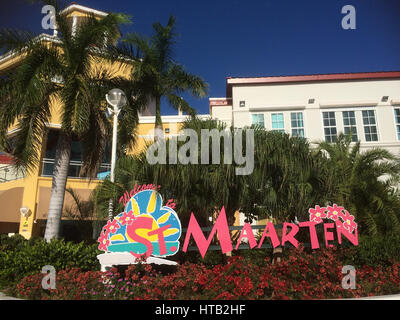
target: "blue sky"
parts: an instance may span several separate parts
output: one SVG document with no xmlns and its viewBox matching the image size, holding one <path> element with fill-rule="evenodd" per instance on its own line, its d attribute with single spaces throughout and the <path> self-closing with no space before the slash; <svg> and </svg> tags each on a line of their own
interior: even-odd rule
<svg viewBox="0 0 400 320">
<path fill-rule="evenodd" d="M 128 13 L 133 16 L 133 24 L 123 28 L 123 32 L 135 31 L 147 35 L 151 34 L 153 22 L 166 23 L 170 14 L 176 15 L 179 35 L 176 51 L 176 60 L 190 72 L 201 76 L 210 86 L 209 97 L 225 97 L 225 77 L 241 77 L 356 72 L 386 71 L 400 70 L 400 0 L 394 0 L 278 0 L 250 0 L 246 1 L 232 0 L 150 0 L 144 1 L 128 0 L 80 0 L 76 2 L 99 10 Z M 10 1 L 0 0 L 0 27 L 15 27 L 41 33 L 41 6 L 28 4 L 26 0 L 16 0 Z M 356 30 L 342 30 L 341 23 L 343 16 L 341 10 L 344 5 L 353 5 L 356 10 Z M 199 113 L 208 113 L 208 97 L 200 100 L 185 97 Z M 162 114 L 176 114 L 168 106 L 162 105 Z"/>
</svg>

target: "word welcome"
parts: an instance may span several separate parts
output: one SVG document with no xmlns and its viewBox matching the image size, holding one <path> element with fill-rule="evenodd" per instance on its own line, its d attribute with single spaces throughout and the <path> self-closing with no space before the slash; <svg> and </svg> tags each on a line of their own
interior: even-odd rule
<svg viewBox="0 0 400 320">
<path fill-rule="evenodd" d="M 142 191 L 147 190 L 158 190 L 160 189 L 160 185 L 157 186 L 153 184 L 149 184 L 139 185 L 135 184 L 134 188 L 128 192 L 129 191 L 125 191 L 124 195 L 120 197 L 119 202 L 119 203 L 123 202 L 123 205 L 126 206 L 126 205 L 131 198 L 136 194 Z"/>
</svg>

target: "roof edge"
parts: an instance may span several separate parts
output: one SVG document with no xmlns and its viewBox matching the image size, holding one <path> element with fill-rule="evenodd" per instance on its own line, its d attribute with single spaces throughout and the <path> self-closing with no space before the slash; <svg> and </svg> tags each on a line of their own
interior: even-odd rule
<svg viewBox="0 0 400 320">
<path fill-rule="evenodd" d="M 67 13 L 73 10 L 82 11 L 86 13 L 93 13 L 94 15 L 103 16 L 103 17 L 108 15 L 108 13 L 85 6 L 74 3 L 71 3 L 71 4 L 59 12 L 62 14 Z"/>
<path fill-rule="evenodd" d="M 226 77 L 226 83 L 227 97 L 232 97 L 232 85 L 243 84 L 243 85 L 258 84 L 287 83 L 302 82 L 325 81 L 334 81 L 340 80 L 344 81 L 349 80 L 364 80 L 383 79 L 387 79 L 400 78 L 400 71 L 379 71 L 375 72 L 344 73 L 324 74 L 298 75 L 281 76 L 259 77 Z"/>
</svg>

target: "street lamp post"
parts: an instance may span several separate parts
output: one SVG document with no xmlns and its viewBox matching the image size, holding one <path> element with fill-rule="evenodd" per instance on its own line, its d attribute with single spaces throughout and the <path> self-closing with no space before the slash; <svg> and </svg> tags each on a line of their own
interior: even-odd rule
<svg viewBox="0 0 400 320">
<path fill-rule="evenodd" d="M 126 95 L 122 90 L 118 89 L 112 89 L 106 95 L 106 99 L 108 103 L 112 108 L 107 108 L 110 115 L 113 114 L 113 129 L 112 144 L 111 167 L 110 178 L 111 182 L 115 182 L 115 177 L 114 173 L 116 161 L 117 141 L 118 117 L 122 107 L 126 105 L 127 101 Z M 109 219 L 112 220 L 113 216 L 113 202 L 111 198 L 109 201 Z"/>
</svg>

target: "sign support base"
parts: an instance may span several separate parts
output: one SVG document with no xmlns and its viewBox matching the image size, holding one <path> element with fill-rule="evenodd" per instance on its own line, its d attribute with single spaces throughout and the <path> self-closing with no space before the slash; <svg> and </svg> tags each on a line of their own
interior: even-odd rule
<svg viewBox="0 0 400 320">
<path fill-rule="evenodd" d="M 126 252 L 111 252 L 107 253 L 104 253 L 97 256 L 101 266 L 101 271 L 106 271 L 110 268 L 114 266 L 121 265 L 130 265 L 138 263 L 137 259 L 131 254 Z M 142 263 L 146 264 L 169 265 L 178 265 L 178 263 L 174 261 L 168 260 L 161 258 L 149 256 L 146 260 L 141 262 Z"/>
</svg>

